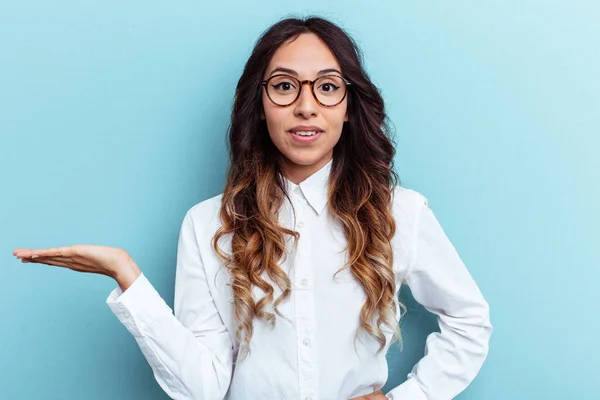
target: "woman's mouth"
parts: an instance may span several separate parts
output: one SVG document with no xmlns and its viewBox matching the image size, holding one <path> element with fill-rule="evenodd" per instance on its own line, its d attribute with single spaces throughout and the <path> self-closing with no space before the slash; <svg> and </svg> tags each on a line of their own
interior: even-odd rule
<svg viewBox="0 0 600 400">
<path fill-rule="evenodd" d="M 323 132 L 321 131 L 288 131 L 292 137 L 295 142 L 305 144 L 309 144 L 314 142 L 320 137 Z"/>
</svg>

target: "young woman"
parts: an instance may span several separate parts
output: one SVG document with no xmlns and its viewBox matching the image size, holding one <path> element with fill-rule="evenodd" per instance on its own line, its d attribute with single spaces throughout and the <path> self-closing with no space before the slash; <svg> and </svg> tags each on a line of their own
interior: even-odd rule
<svg viewBox="0 0 600 400">
<path fill-rule="evenodd" d="M 297 400 L 370 399 L 424 400 L 453 398 L 474 379 L 486 357 L 491 333 L 489 306 L 422 195 L 399 185 L 393 167 L 394 148 L 389 136 L 382 97 L 364 71 L 357 45 L 341 28 L 322 18 L 284 19 L 267 30 L 258 41 L 237 84 L 229 131 L 230 165 L 224 193 L 194 205 L 183 218 L 177 253 L 174 314 L 125 250 L 87 244 L 47 249 L 15 249 L 14 254 L 24 262 L 34 262 L 111 276 L 118 284 L 106 302 L 135 338 L 161 387 L 173 399 L 293 399 Z M 399 320 L 405 307 L 396 298 L 402 283 L 408 284 L 416 300 L 439 317 L 440 332 L 429 335 L 425 354 L 404 382 L 385 395 L 380 391 L 389 376 L 385 355 L 392 342 L 400 339 Z"/>
</svg>

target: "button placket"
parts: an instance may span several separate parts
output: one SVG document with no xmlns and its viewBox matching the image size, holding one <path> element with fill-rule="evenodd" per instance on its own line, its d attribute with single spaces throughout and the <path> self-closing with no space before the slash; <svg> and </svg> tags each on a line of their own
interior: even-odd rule
<svg viewBox="0 0 600 400">
<path fill-rule="evenodd" d="M 301 399 L 317 399 L 317 392 L 319 376 L 317 352 L 315 341 L 316 323 L 314 299 L 314 294 L 308 284 L 312 279 L 312 272 L 310 263 L 311 257 L 311 248 L 310 243 L 305 234 L 301 233 L 294 259 L 294 282 L 300 282 L 302 290 L 294 290 L 296 332 L 298 353 L 299 394 Z M 304 205 L 300 201 L 295 204 L 296 216 L 298 221 L 296 225 L 297 230 L 304 228 L 303 218 L 306 211 Z"/>
</svg>

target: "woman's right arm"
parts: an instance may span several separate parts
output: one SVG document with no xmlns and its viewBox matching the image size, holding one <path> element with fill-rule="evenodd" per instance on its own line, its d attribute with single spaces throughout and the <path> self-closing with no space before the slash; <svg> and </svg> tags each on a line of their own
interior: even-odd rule
<svg viewBox="0 0 600 400">
<path fill-rule="evenodd" d="M 233 366 L 233 348 L 231 339 L 212 299 L 197 243 L 192 218 L 188 211 L 183 221 L 178 242 L 174 300 L 174 314 L 145 276 L 141 274 L 129 285 L 118 285 L 105 301 L 121 322 L 134 337 L 150 366 L 159 385 L 172 399 L 223 399 L 229 387 Z"/>
</svg>

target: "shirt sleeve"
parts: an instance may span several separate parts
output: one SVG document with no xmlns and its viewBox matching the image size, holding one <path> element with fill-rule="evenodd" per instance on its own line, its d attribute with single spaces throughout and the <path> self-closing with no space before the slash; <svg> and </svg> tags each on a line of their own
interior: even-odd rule
<svg viewBox="0 0 600 400">
<path fill-rule="evenodd" d="M 421 196 L 417 211 L 414 232 L 414 254 L 405 279 L 415 299 L 429 311 L 437 315 L 440 332 L 431 333 L 427 338 L 424 357 L 414 366 L 406 381 L 387 393 L 387 397 L 394 400 L 446 400 L 454 398 L 468 386 L 478 373 L 488 353 L 489 340 L 493 330 L 489 315 L 489 306 L 469 272 L 430 208 L 427 199 Z"/>
<path fill-rule="evenodd" d="M 117 286 L 105 301 L 116 316 L 133 336 L 152 369 L 155 378 L 163 390 L 173 399 L 223 399 L 228 389 L 232 373 L 233 355 L 232 341 L 212 299 L 197 243 L 192 219 L 188 211 L 183 221 L 178 242 L 174 302 L 175 315 L 143 273 L 124 292 Z"/>
</svg>

